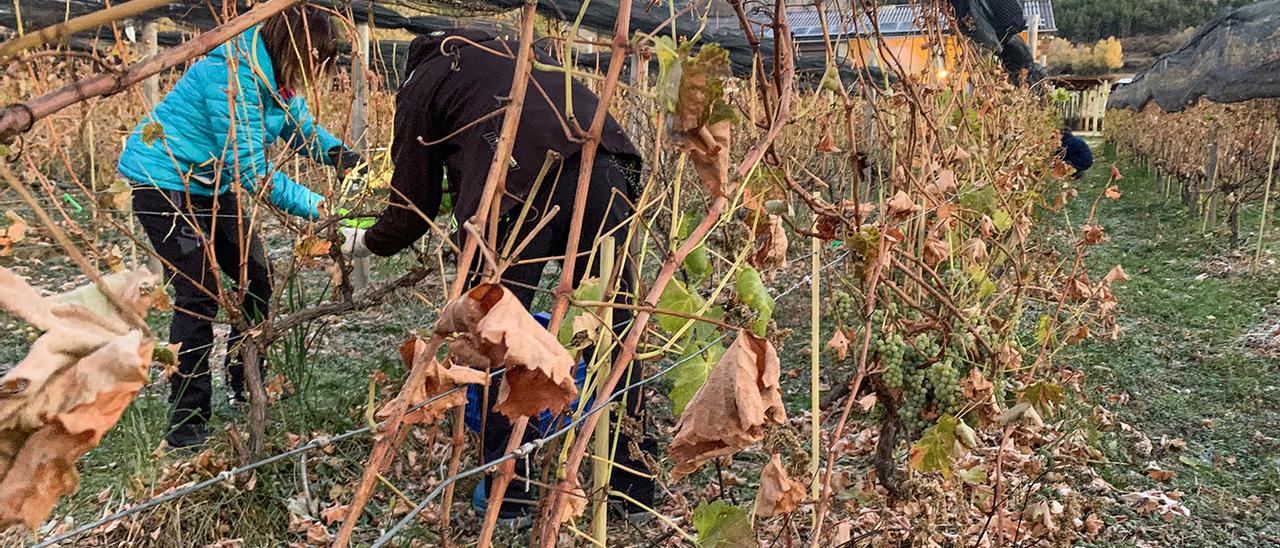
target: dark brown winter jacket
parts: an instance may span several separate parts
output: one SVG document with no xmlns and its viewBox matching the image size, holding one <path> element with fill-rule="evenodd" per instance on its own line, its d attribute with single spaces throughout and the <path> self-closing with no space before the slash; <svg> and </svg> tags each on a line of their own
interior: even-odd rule
<svg viewBox="0 0 1280 548">
<path fill-rule="evenodd" d="M 501 109 L 510 93 L 518 43 L 499 40 L 481 31 L 453 30 L 415 38 L 409 48 L 405 82 L 397 94 L 391 155 L 394 164 L 390 205 L 366 234 L 365 243 L 374 254 L 391 255 L 410 245 L 429 230 L 429 225 L 409 204 L 429 217 L 436 217 L 442 200 L 442 178 L 446 174 L 458 224 L 471 217 L 479 205 L 503 120 Z M 527 92 L 502 199 L 501 213 L 505 213 L 526 198 L 550 150 L 565 159 L 576 161 L 582 142 L 566 122 L 564 72 L 534 69 Z M 600 150 L 617 156 L 640 159 L 637 151 L 611 115 L 603 128 Z M 586 126 L 597 107 L 599 98 L 580 83 L 573 81 L 573 112 Z M 550 65 L 558 63 L 537 49 L 537 62 Z"/>
</svg>

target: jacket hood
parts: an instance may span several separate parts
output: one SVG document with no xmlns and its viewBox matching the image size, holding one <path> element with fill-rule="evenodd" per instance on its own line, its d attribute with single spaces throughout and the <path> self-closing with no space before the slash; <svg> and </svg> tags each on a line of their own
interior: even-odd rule
<svg viewBox="0 0 1280 548">
<path fill-rule="evenodd" d="M 467 42 L 460 40 L 448 41 L 454 37 L 460 37 L 470 41 L 481 43 L 494 40 L 493 36 L 487 32 L 473 29 L 454 28 L 436 31 L 416 37 L 410 44 L 407 54 L 405 73 L 409 73 L 422 63 L 445 54 L 451 54 L 461 47 L 465 46 Z"/>
</svg>

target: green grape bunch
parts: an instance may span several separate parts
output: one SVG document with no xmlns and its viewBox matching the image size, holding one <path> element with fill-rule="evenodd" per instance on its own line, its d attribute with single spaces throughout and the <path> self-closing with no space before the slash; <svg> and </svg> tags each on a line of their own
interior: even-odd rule
<svg viewBox="0 0 1280 548">
<path fill-rule="evenodd" d="M 845 291 L 841 290 L 837 290 L 832 293 L 831 298 L 832 307 L 830 310 L 832 317 L 839 326 L 852 326 L 857 315 L 856 308 L 852 296 Z"/>
<path fill-rule="evenodd" d="M 878 337 L 875 342 L 875 348 L 876 356 L 884 370 L 881 378 L 890 389 L 901 389 L 903 385 L 903 365 L 907 349 L 904 339 L 900 333 L 893 333 L 882 337 Z"/>
</svg>

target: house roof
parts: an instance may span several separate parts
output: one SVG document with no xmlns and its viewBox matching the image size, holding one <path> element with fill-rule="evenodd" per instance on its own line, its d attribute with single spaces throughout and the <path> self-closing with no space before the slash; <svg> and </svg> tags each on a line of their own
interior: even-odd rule
<svg viewBox="0 0 1280 548">
<path fill-rule="evenodd" d="M 898 36 L 918 34 L 922 31 L 917 24 L 925 17 L 927 12 L 913 5 L 887 5 L 878 7 L 876 17 L 881 35 Z M 850 12 L 831 9 L 826 9 L 828 31 L 832 36 L 849 35 L 869 35 L 873 27 L 872 20 L 867 14 L 861 14 L 854 25 Z M 800 41 L 821 39 L 823 32 L 817 10 L 805 8 L 787 10 L 787 18 L 794 38 Z M 1040 31 L 1057 31 L 1055 16 L 1051 0 L 1024 0 L 1024 15 L 1029 25 L 1034 15 L 1040 15 Z M 712 27 L 738 27 L 737 18 L 727 18 L 723 23 Z M 767 15 L 762 14 L 758 17 L 754 13 L 749 17 L 761 25 L 766 25 Z M 945 27 L 947 23 L 944 15 L 938 14 L 939 23 Z M 770 29 L 766 26 L 762 30 L 766 36 L 770 34 Z"/>
</svg>

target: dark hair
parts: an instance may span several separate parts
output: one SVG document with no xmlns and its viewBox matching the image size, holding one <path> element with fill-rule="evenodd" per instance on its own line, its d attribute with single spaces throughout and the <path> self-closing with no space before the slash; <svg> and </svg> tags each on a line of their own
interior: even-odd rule
<svg viewBox="0 0 1280 548">
<path fill-rule="evenodd" d="M 282 87 L 300 87 L 331 69 L 337 53 L 337 33 L 328 15 L 322 11 L 303 4 L 289 8 L 265 22 L 262 29 L 262 38 L 272 63 L 277 84 Z"/>
</svg>

